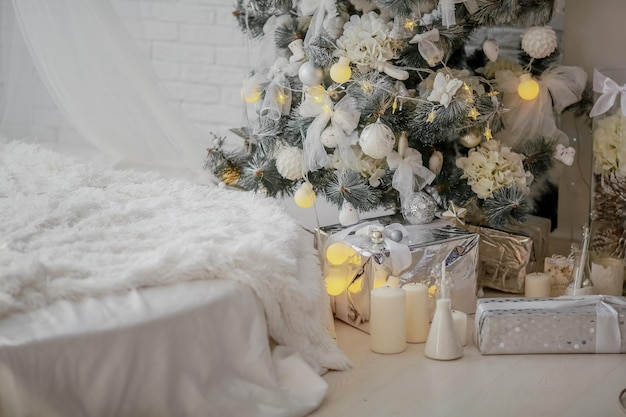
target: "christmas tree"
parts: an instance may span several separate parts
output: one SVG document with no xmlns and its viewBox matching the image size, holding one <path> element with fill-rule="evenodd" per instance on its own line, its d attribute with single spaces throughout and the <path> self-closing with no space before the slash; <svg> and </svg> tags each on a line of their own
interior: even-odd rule
<svg viewBox="0 0 626 417">
<path fill-rule="evenodd" d="M 356 223 L 361 213 L 380 208 L 401 211 L 410 223 L 425 223 L 440 215 L 462 218 L 472 223 L 500 227 L 512 221 L 523 222 L 532 211 L 549 171 L 558 163 L 571 164 L 573 155 L 565 134 L 557 128 L 558 114 L 579 104 L 586 90 L 586 74 L 579 68 L 560 65 L 556 32 L 547 25 L 554 11 L 555 0 L 239 0 L 233 14 L 248 37 L 270 39 L 278 57 L 272 64 L 253 68 L 242 90 L 243 101 L 254 109 L 255 118 L 246 126 L 231 130 L 243 138 L 245 146 L 228 151 L 219 137 L 208 151 L 206 165 L 225 185 L 262 192 L 273 197 L 292 195 L 302 208 L 311 205 L 316 195 L 322 195 L 340 210 L 340 222 L 345 225 Z M 468 38 L 479 27 L 525 26 L 517 57 L 501 57 L 496 39 L 485 39 L 482 45 L 468 51 Z"/>
</svg>

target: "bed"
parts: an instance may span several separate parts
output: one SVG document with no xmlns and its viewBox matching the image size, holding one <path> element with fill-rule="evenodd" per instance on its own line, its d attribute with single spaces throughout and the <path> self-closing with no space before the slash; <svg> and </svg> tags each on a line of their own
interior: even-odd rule
<svg viewBox="0 0 626 417">
<path fill-rule="evenodd" d="M 16 141 L 0 144 L 0 372 L 0 415 L 15 416 L 305 416 L 320 405 L 328 388 L 320 375 L 329 369 L 348 369 L 349 361 L 338 348 L 328 328 L 330 310 L 319 273 L 319 265 L 307 233 L 276 201 L 252 194 L 168 178 L 154 173 L 114 169 L 105 165 L 80 162 L 39 146 Z"/>
</svg>

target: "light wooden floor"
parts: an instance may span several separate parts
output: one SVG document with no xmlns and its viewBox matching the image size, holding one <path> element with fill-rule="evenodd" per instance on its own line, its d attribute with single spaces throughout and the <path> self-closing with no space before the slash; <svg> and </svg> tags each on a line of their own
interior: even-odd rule
<svg viewBox="0 0 626 417">
<path fill-rule="evenodd" d="M 393 355 L 381 355 L 369 351 L 369 335 L 336 320 L 337 341 L 353 363 L 353 369 L 343 372 L 331 371 L 324 376 L 330 387 L 325 403 L 308 417 L 350 417 L 425 416 L 476 417 L 557 416 L 612 417 L 626 416 L 619 403 L 619 392 L 626 387 L 626 354 L 514 355 L 481 356 L 472 341 L 468 340 L 463 357 L 455 361 L 445 362 L 428 359 L 423 355 L 424 344 L 410 344 L 404 353 Z M 468 327 L 473 326 L 473 315 L 469 317 Z"/>
</svg>

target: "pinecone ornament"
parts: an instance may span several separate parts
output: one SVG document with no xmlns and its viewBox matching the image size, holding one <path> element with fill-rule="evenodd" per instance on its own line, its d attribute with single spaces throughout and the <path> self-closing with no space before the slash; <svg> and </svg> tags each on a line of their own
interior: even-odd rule
<svg viewBox="0 0 626 417">
<path fill-rule="evenodd" d="M 302 150 L 296 147 L 284 147 L 279 153 L 276 158 L 276 167 L 280 175 L 289 180 L 296 180 L 303 177 L 302 156 Z"/>
<path fill-rule="evenodd" d="M 552 54 L 557 49 L 557 39 L 555 31 L 550 26 L 534 26 L 526 30 L 522 36 L 521 48 L 531 57 L 537 59 L 542 59 Z"/>
</svg>

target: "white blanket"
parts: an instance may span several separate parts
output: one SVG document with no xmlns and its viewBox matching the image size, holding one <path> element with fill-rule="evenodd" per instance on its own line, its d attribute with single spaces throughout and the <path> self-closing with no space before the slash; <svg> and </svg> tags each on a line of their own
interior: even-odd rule
<svg viewBox="0 0 626 417">
<path fill-rule="evenodd" d="M 0 145 L 0 319 L 14 312 L 38 308 L 60 299 L 74 299 L 146 286 L 157 286 L 188 280 L 225 278 L 249 285 L 262 302 L 268 321 L 269 333 L 279 344 L 294 347 L 319 373 L 326 369 L 346 369 L 350 364 L 327 331 L 328 298 L 324 292 L 318 261 L 306 233 L 277 202 L 253 194 L 164 178 L 152 173 L 115 170 L 108 167 L 80 163 L 40 147 L 19 142 Z"/>
</svg>

